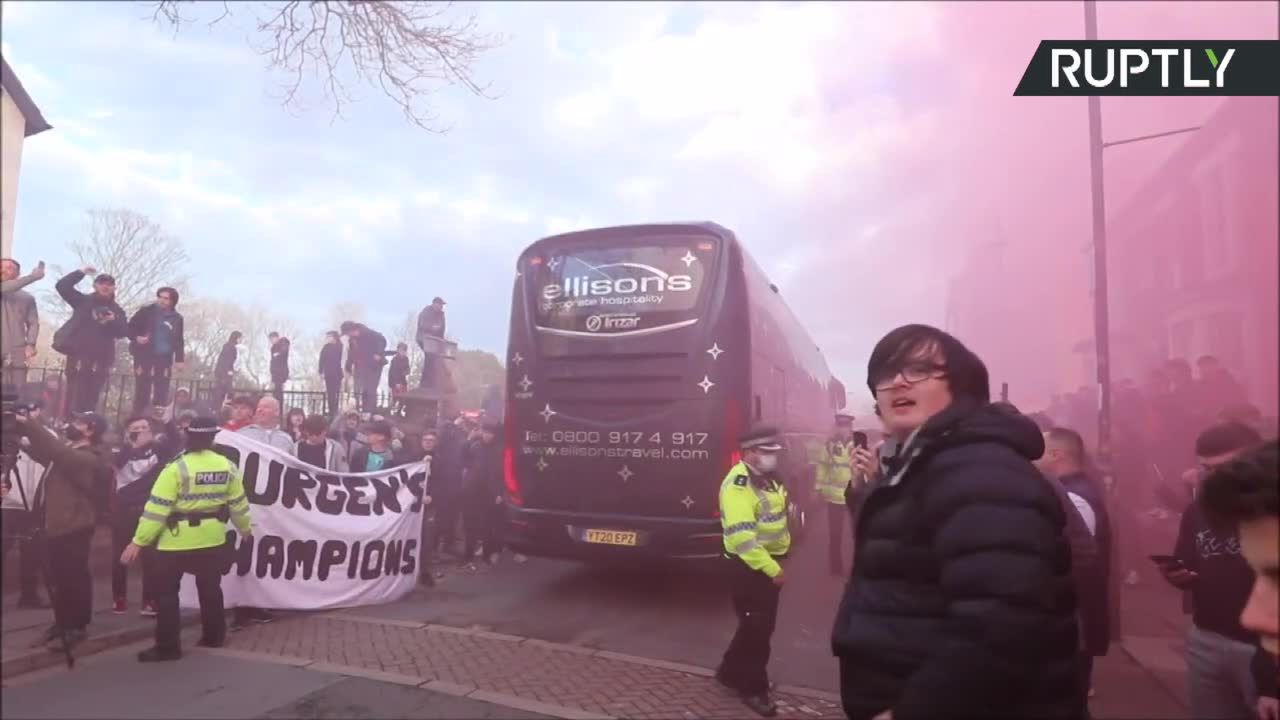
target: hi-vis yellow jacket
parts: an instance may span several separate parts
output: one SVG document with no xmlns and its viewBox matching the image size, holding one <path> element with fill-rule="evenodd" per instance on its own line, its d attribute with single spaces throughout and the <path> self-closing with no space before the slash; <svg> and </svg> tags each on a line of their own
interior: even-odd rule
<svg viewBox="0 0 1280 720">
<path fill-rule="evenodd" d="M 210 450 L 183 454 L 164 469 L 156 480 L 132 541 L 139 546 L 155 545 L 159 551 L 184 551 L 214 547 L 224 544 L 226 531 L 225 523 L 213 517 L 203 517 L 196 526 L 183 518 L 171 530 L 166 524 L 172 513 L 213 513 L 226 506 L 233 523 L 243 535 L 250 532 L 249 505 L 244 491 L 242 479 L 235 465 L 222 455 Z"/>
<path fill-rule="evenodd" d="M 834 504 L 845 504 L 845 493 L 853 478 L 852 458 L 854 447 L 853 443 L 832 439 L 822 447 L 819 460 L 816 464 L 816 489 L 827 502 Z"/>
<path fill-rule="evenodd" d="M 751 569 L 763 572 L 770 577 L 776 577 L 782 570 L 775 556 L 785 555 L 789 551 L 791 539 L 787 526 L 787 496 L 785 488 L 778 481 L 753 479 L 745 463 L 739 463 L 728 474 L 722 483 L 719 498 L 725 551 L 742 559 Z"/>
</svg>

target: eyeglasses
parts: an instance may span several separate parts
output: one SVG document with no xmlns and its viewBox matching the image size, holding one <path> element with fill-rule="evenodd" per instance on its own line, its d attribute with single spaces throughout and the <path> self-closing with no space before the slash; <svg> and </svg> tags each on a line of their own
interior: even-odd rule
<svg viewBox="0 0 1280 720">
<path fill-rule="evenodd" d="M 876 390 L 888 389 L 892 387 L 896 378 L 900 375 L 907 384 L 913 385 L 930 378 L 945 376 L 946 365 L 928 362 L 910 362 L 896 369 L 887 371 L 873 380 Z"/>
</svg>

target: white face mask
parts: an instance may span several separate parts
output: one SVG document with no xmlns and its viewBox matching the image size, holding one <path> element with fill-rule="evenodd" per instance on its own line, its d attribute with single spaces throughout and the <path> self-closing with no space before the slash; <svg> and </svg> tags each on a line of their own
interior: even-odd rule
<svg viewBox="0 0 1280 720">
<path fill-rule="evenodd" d="M 756 462 L 757 470 L 763 473 L 770 473 L 776 471 L 778 463 L 778 456 L 771 454 L 760 454 Z"/>
</svg>

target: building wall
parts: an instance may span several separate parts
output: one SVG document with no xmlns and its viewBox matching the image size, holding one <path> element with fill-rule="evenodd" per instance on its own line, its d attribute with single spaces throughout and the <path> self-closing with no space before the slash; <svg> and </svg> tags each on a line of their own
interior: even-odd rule
<svg viewBox="0 0 1280 720">
<path fill-rule="evenodd" d="M 1146 373 L 1167 358 L 1183 358 L 1193 363 L 1202 354 L 1214 354 L 1245 383 L 1254 404 L 1271 414 L 1277 411 L 1277 377 L 1280 373 L 1277 273 L 1280 225 L 1277 215 L 1277 110 L 1274 99 L 1235 98 L 1224 102 L 1222 108 L 1169 159 L 1111 224 L 1112 359 L 1115 379 L 1130 378 L 1141 384 Z"/>
<path fill-rule="evenodd" d="M 0 237 L 0 256 L 9 257 L 12 252 L 13 244 L 12 237 L 16 203 L 20 161 L 25 132 L 25 120 L 17 105 L 7 93 L 0 89 L 0 174 Z"/>
</svg>

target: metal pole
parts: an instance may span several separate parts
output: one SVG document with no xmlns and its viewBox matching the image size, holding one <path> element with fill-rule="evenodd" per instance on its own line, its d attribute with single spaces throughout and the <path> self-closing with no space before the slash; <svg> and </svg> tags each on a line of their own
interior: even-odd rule
<svg viewBox="0 0 1280 720">
<path fill-rule="evenodd" d="M 1111 468 L 1111 397 L 1106 226 L 1104 187 L 1103 146 L 1101 122 L 1100 98 L 1094 94 L 1087 98 L 1088 109 L 1091 174 L 1093 236 L 1094 308 L 1096 375 L 1099 391 L 1097 461 L 1104 474 L 1104 481 L 1109 481 Z M 1084 0 L 1086 41 L 1097 40 L 1096 0 Z"/>
<path fill-rule="evenodd" d="M 1096 94 L 1087 97 L 1088 107 L 1093 233 L 1093 248 L 1095 351 L 1098 389 L 1097 444 L 1096 463 L 1104 491 L 1109 494 L 1113 489 L 1111 427 L 1111 384 L 1107 250 L 1102 127 L 1100 99 Z M 1109 594 L 1117 603 L 1111 616 L 1114 637 L 1121 637 L 1123 630 L 1125 595 L 1121 590 L 1117 572 L 1113 571 L 1108 579 Z M 1085 30 L 1086 41 L 1097 40 L 1096 0 L 1084 0 Z M 1126 536 L 1134 531 L 1127 522 L 1118 530 Z"/>
</svg>

